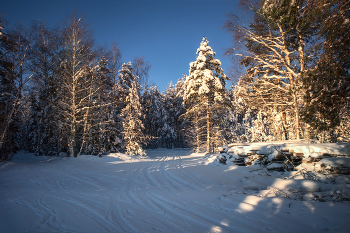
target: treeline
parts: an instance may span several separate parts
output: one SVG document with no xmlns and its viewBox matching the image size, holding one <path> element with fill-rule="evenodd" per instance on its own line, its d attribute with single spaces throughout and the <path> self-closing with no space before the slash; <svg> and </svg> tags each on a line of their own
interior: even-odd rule
<svg viewBox="0 0 350 233">
<path fill-rule="evenodd" d="M 221 64 L 204 37 L 197 53 L 197 61 L 190 63 L 190 70 L 185 82 L 184 101 L 186 112 L 184 116 L 189 126 L 192 144 L 198 149 L 204 146 L 209 153 L 219 145 L 231 142 L 258 142 L 287 140 L 316 139 L 322 142 L 332 142 L 349 141 L 350 133 L 350 2 L 346 0 L 316 0 L 312 1 L 300 0 L 241 0 L 239 5 L 246 16 L 251 16 L 250 24 L 245 24 L 241 18 L 234 14 L 229 15 L 224 27 L 232 36 L 234 46 L 226 51 L 232 57 L 233 65 L 245 71 L 238 78 L 236 73 L 232 75 L 237 81 L 230 90 L 226 90 L 226 77 L 221 68 Z"/>
<path fill-rule="evenodd" d="M 129 151 L 139 140 L 141 148 L 146 146 L 150 148 L 165 147 L 169 148 L 185 146 L 181 133 L 179 117 L 183 112 L 182 98 L 178 96 L 180 83 L 176 86 L 170 85 L 165 93 L 160 93 L 155 85 L 148 85 L 147 79 L 150 65 L 143 57 L 136 57 L 132 63 L 121 64 L 121 52 L 116 44 L 109 48 L 95 46 L 93 42 L 92 33 L 82 19 L 75 14 L 64 21 L 62 25 L 56 28 L 48 28 L 43 22 L 35 22 L 29 28 L 19 25 L 7 29 L 5 19 L 1 19 L 0 52 L 1 59 L 0 68 L 0 130 L 1 134 L 0 155 L 1 160 L 9 160 L 13 153 L 21 149 L 40 155 L 58 155 L 63 152 L 71 156 L 76 156 L 82 153 L 93 154 L 122 151 Z M 145 135 L 144 140 L 138 139 L 126 139 L 126 135 L 137 134 L 136 130 L 129 127 L 135 123 L 137 119 L 141 120 L 141 133 Z M 133 118 L 129 119 L 137 110 L 141 113 Z M 134 109 L 139 103 L 139 109 Z M 130 94 L 135 94 L 133 99 Z"/>
<path fill-rule="evenodd" d="M 197 51 L 197 59 L 190 64 L 189 74 L 181 77 L 175 85 L 170 84 L 164 93 L 159 91 L 156 85 L 149 85 L 147 80 L 150 64 L 142 57 L 135 58 L 132 62 L 122 64 L 121 50 L 115 44 L 110 48 L 94 46 L 91 30 L 75 13 L 56 28 L 49 28 L 43 23 L 34 23 L 29 29 L 20 25 L 7 29 L 5 19 L 0 20 L 0 156 L 1 160 L 9 160 L 14 153 L 21 149 L 41 155 L 58 155 L 65 153 L 70 156 L 116 152 L 144 155 L 144 149 L 161 147 L 172 148 L 190 147 L 211 152 L 218 146 L 233 142 L 252 142 L 300 139 L 316 139 L 326 142 L 348 141 L 350 137 L 350 71 L 350 34 L 350 2 L 343 0 L 320 0 L 316 1 L 290 0 L 273 1 L 261 0 L 257 1 L 241 1 L 241 6 L 252 19 L 249 25 L 244 24 L 235 14 L 230 14 L 224 28 L 232 34 L 234 46 L 226 52 L 232 56 L 233 65 L 245 70 L 243 76 L 231 75 L 236 79 L 231 88 L 227 88 L 228 77 L 223 73 L 220 62 L 204 37 Z"/>
</svg>

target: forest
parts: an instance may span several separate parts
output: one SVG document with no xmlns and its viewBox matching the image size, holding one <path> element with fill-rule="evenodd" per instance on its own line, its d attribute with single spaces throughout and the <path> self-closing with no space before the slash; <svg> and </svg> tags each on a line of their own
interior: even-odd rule
<svg viewBox="0 0 350 233">
<path fill-rule="evenodd" d="M 146 156 L 146 150 L 152 148 L 192 148 L 198 151 L 214 152 L 217 147 L 234 142 L 262 142 L 286 140 L 317 140 L 321 142 L 346 142 L 350 139 L 350 2 L 346 0 L 263 0 L 259 1 L 240 1 L 242 10 L 252 17 L 249 24 L 235 14 L 229 14 L 222 27 L 232 36 L 233 45 L 225 51 L 232 61 L 231 74 L 224 74 L 221 64 L 205 36 L 200 42 L 197 51 L 193 51 L 193 61 L 189 65 L 189 73 L 179 78 L 176 84 L 170 83 L 165 92 L 160 92 L 155 84 L 148 84 L 148 72 L 152 65 L 142 56 L 123 62 L 121 51 L 116 42 L 111 46 L 99 47 L 94 44 L 93 34 L 83 18 L 74 13 L 61 22 L 60 26 L 51 28 L 41 21 L 33 22 L 30 27 L 19 25 L 9 27 L 5 18 L 0 17 L 0 161 L 9 161 L 19 149 L 40 155 L 77 157 L 81 154 L 100 155 L 111 152 L 121 152 L 131 155 Z M 235 73 L 236 68 L 245 71 Z"/>
</svg>

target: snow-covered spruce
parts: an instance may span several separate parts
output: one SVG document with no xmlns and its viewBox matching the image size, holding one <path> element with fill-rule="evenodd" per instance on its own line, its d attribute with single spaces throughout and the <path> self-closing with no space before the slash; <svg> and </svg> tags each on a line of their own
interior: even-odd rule
<svg viewBox="0 0 350 233">
<path fill-rule="evenodd" d="M 215 53 L 208 44 L 208 41 L 204 36 L 200 45 L 200 46 L 197 50 L 197 57 L 196 61 L 190 63 L 190 69 L 184 85 L 185 89 L 183 100 L 186 107 L 186 112 L 185 117 L 192 122 L 195 137 L 194 138 L 195 142 L 192 144 L 196 145 L 197 152 L 202 145 L 206 144 L 206 149 L 208 152 L 212 151 L 214 145 L 220 144 L 220 137 L 222 126 L 221 122 L 223 122 L 222 118 L 226 115 L 229 100 L 227 96 L 226 85 L 226 80 L 228 80 L 222 69 L 220 60 L 215 59 Z"/>
<path fill-rule="evenodd" d="M 142 147 L 146 140 L 145 135 L 144 137 L 143 130 L 144 126 L 141 120 L 141 109 L 139 92 L 139 88 L 138 77 L 133 75 L 131 71 L 127 73 L 132 75 L 131 84 L 131 88 L 130 86 L 129 92 L 126 98 L 126 105 L 121 114 L 124 118 L 123 123 L 125 145 L 126 153 L 130 155 L 136 155 L 145 156 L 146 154 Z M 126 69 L 130 69 L 130 62 L 126 66 L 124 63 L 123 68 Z"/>
</svg>

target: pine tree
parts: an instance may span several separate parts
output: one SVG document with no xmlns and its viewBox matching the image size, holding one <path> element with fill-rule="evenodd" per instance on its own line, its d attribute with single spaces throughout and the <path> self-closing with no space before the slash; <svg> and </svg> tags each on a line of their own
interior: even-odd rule
<svg viewBox="0 0 350 233">
<path fill-rule="evenodd" d="M 146 143 L 146 139 L 143 133 L 144 128 L 141 117 L 142 117 L 142 111 L 140 101 L 138 77 L 132 76 L 131 75 L 132 79 L 131 86 L 129 90 L 128 94 L 126 98 L 126 105 L 121 114 L 124 118 L 123 123 L 125 145 L 126 153 L 130 155 L 136 155 L 145 156 L 146 154 L 142 147 Z"/>
<path fill-rule="evenodd" d="M 208 44 L 208 41 L 204 36 L 201 43 L 197 51 L 197 61 L 190 63 L 190 67 L 189 76 L 187 76 L 185 84 L 184 103 L 186 106 L 186 113 L 187 119 L 191 119 L 194 123 L 197 145 L 197 150 L 201 146 L 202 142 L 206 140 L 206 150 L 210 153 L 213 149 L 213 144 L 212 139 L 214 136 L 214 127 L 221 127 L 222 118 L 225 114 L 229 103 L 226 91 L 226 80 L 228 80 L 221 67 L 221 62 L 217 59 L 215 59 L 215 53 Z"/>
<path fill-rule="evenodd" d="M 170 149 L 171 149 L 175 148 L 175 144 L 177 139 L 177 136 L 174 130 L 171 126 L 169 126 L 168 122 L 165 122 L 162 127 L 158 130 L 159 139 L 158 139 L 160 147 L 164 147 Z"/>
<path fill-rule="evenodd" d="M 144 123 L 145 129 L 144 134 L 148 136 L 150 140 L 148 144 L 148 148 L 157 148 L 161 146 L 160 135 L 162 128 L 167 120 L 167 113 L 164 108 L 162 100 L 162 96 L 158 89 L 154 84 L 150 88 L 146 88 L 143 94 L 142 101 L 144 109 L 143 113 Z"/>
<path fill-rule="evenodd" d="M 117 105 L 120 110 L 124 108 L 125 106 L 125 100 L 129 93 L 129 91 L 135 78 L 134 75 L 134 71 L 132 67 L 131 62 L 130 62 L 126 64 L 124 63 L 121 70 L 119 70 L 119 74 L 118 76 L 119 80 L 117 81 L 115 86 L 114 89 L 117 100 Z"/>
<path fill-rule="evenodd" d="M 103 87 L 99 93 L 99 97 L 101 114 L 103 117 L 100 123 L 103 125 L 103 130 L 101 131 L 102 135 L 102 145 L 99 147 L 103 147 L 104 152 L 110 151 L 111 152 L 116 152 L 120 146 L 120 140 L 121 134 L 120 130 L 121 126 L 116 119 L 116 114 L 118 114 L 115 107 L 115 101 L 113 93 L 113 78 L 112 71 L 108 67 L 108 60 L 103 56 L 99 63 L 97 72 L 100 77 L 101 83 Z M 119 118 L 121 116 L 117 116 Z"/>
<path fill-rule="evenodd" d="M 321 41 L 315 48 L 318 53 L 318 60 L 315 67 L 310 69 L 304 80 L 304 87 L 307 91 L 305 97 L 305 106 L 303 110 L 303 118 L 306 122 L 310 123 L 312 127 L 320 131 L 331 130 L 340 125 L 343 117 L 346 122 L 350 121 L 346 113 L 350 111 L 349 104 L 350 90 L 349 92 L 350 80 L 350 75 L 349 71 L 350 67 L 350 34 L 349 30 L 350 26 L 350 3 L 346 0 L 323 0 L 309 6 L 321 11 L 319 24 Z"/>
<path fill-rule="evenodd" d="M 180 77 L 177 82 L 174 90 L 175 92 L 174 103 L 173 105 L 176 110 L 175 113 L 175 126 L 173 127 L 177 135 L 178 143 L 178 147 L 188 147 L 187 142 L 185 135 L 185 131 L 187 123 L 185 118 L 183 117 L 186 111 L 185 107 L 183 103 L 184 90 L 184 86 L 186 78 L 186 76 L 184 73 L 183 77 Z"/>
<path fill-rule="evenodd" d="M 308 1 L 292 1 L 288 0 L 274 1 L 261 0 L 256 5 L 252 4 L 254 15 L 254 21 L 247 27 L 240 23 L 236 16 L 231 15 L 225 26 L 233 35 L 236 38 L 241 38 L 245 41 L 246 50 L 236 54 L 242 57 L 241 63 L 246 67 L 247 73 L 242 79 L 242 85 L 246 86 L 247 92 L 247 98 L 251 107 L 262 110 L 267 114 L 273 108 L 282 114 L 283 130 L 284 139 L 294 138 L 298 139 L 302 136 L 303 126 L 305 130 L 304 137 L 307 138 L 309 134 L 308 125 L 302 124 L 300 120 L 300 109 L 303 104 L 303 97 L 305 94 L 305 90 L 302 86 L 303 77 L 305 73 L 312 61 L 311 57 L 307 58 L 308 49 L 311 47 L 309 42 L 315 37 L 316 31 L 315 27 L 317 20 L 316 13 L 307 5 Z M 294 123 L 288 129 L 287 115 L 293 115 L 293 119 Z M 229 51 L 233 54 L 233 50 Z"/>
<path fill-rule="evenodd" d="M 181 147 L 181 145 L 178 138 L 178 133 L 175 132 L 180 130 L 179 125 L 180 125 L 179 120 L 179 114 L 181 110 L 178 105 L 179 101 L 178 102 L 179 97 L 176 96 L 176 93 L 174 85 L 170 82 L 166 89 L 166 93 L 162 95 L 162 100 L 164 109 L 166 113 L 165 121 L 159 135 L 162 146 L 168 148 Z M 181 106 L 182 104 L 182 97 L 181 99 Z"/>
</svg>

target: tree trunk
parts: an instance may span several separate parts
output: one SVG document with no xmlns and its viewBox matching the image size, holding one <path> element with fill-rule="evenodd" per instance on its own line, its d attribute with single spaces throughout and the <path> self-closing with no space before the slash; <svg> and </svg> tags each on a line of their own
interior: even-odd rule
<svg viewBox="0 0 350 233">
<path fill-rule="evenodd" d="M 10 115 L 9 113 L 6 119 L 5 128 L 4 127 L 3 131 L 1 135 L 0 142 L 0 149 L 2 149 L 2 147 L 5 142 L 5 137 L 10 124 L 11 123 L 13 114 L 15 114 L 17 111 L 16 104 L 18 100 L 18 98 L 17 98 L 15 103 L 13 104 L 13 108 L 11 110 Z"/>
<path fill-rule="evenodd" d="M 76 125 L 75 116 L 71 126 L 71 137 L 69 145 L 70 155 L 70 156 L 75 157 L 77 157 L 76 153 L 75 155 L 76 147 Z"/>
<path fill-rule="evenodd" d="M 283 133 L 286 141 L 287 140 L 288 140 L 287 126 L 286 119 L 286 115 L 285 106 L 283 104 L 283 96 L 281 90 L 279 93 L 281 102 L 282 106 L 281 104 L 282 118 L 282 123 Z M 279 81 L 279 85 L 282 89 L 282 85 L 280 81 L 280 80 L 277 81 Z"/>
<path fill-rule="evenodd" d="M 88 131 L 87 129 L 89 110 L 89 109 L 88 107 L 84 116 L 84 123 L 83 136 L 80 150 L 78 154 L 79 155 L 84 152 L 86 151 L 84 151 L 86 140 L 86 135 Z"/>
<path fill-rule="evenodd" d="M 72 104 L 71 108 L 72 112 L 71 131 L 71 135 L 70 136 L 71 138 L 69 147 L 70 151 L 70 156 L 74 157 L 78 156 L 75 154 L 76 148 L 76 130 L 77 125 L 76 118 L 76 105 L 75 101 L 76 95 L 76 78 L 74 74 L 72 78 L 73 83 L 72 88 Z M 74 73 L 74 65 L 73 67 L 73 75 Z M 75 64 L 74 62 L 73 64 Z"/>
<path fill-rule="evenodd" d="M 195 124 L 196 136 L 197 152 L 199 152 L 200 148 L 200 137 L 199 133 L 200 135 L 199 128 L 198 117 L 198 113 L 195 113 Z"/>
<path fill-rule="evenodd" d="M 207 152 L 211 152 L 211 140 L 210 135 L 211 137 L 210 132 L 210 114 L 209 110 L 210 112 L 209 105 L 209 101 L 208 99 L 207 108 Z"/>
<path fill-rule="evenodd" d="M 299 110 L 297 101 L 297 97 L 295 93 L 293 96 L 294 101 L 295 117 L 295 121 L 296 135 L 296 139 L 299 140 L 300 138 L 300 125 Z"/>
<path fill-rule="evenodd" d="M 300 32 L 298 26 L 297 29 L 299 36 L 298 35 L 299 39 L 298 44 L 299 44 L 298 48 L 299 56 L 300 68 L 300 72 L 295 84 L 297 87 L 302 80 L 302 76 L 305 70 L 305 63 L 304 56 L 305 58 L 304 51 L 304 40 L 303 36 L 298 32 Z M 297 139 L 300 139 L 300 119 L 298 106 L 297 99 L 297 94 L 296 92 L 294 98 L 296 99 L 294 100 L 296 107 L 295 105 L 296 113 L 296 119 L 297 135 Z M 309 131 L 305 134 L 309 135 Z M 307 127 L 306 130 L 309 130 Z M 304 93 L 303 91 L 302 94 Z"/>
</svg>

